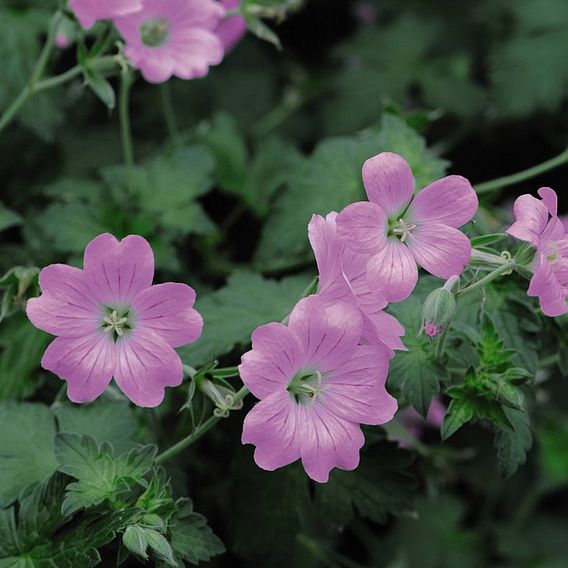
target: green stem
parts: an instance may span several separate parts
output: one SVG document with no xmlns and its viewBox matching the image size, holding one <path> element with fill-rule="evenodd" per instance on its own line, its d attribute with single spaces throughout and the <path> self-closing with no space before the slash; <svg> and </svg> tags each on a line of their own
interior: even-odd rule
<svg viewBox="0 0 568 568">
<path fill-rule="evenodd" d="M 475 189 L 478 194 L 484 194 L 525 181 L 553 169 L 568 163 L 568 147 L 562 153 L 555 157 L 540 164 L 514 174 L 489 181 L 476 185 Z"/>
<path fill-rule="evenodd" d="M 516 263 L 513 259 L 508 262 L 498 267 L 487 275 L 476 282 L 465 288 L 458 291 L 456 297 L 460 297 L 476 290 L 484 286 L 504 274 L 511 271 L 515 267 Z"/>
<path fill-rule="evenodd" d="M 121 130 L 121 136 L 124 162 L 127 169 L 130 189 L 132 188 L 133 182 L 134 158 L 134 150 L 132 136 L 129 110 L 130 98 L 130 90 L 133 82 L 131 72 L 125 69 L 121 75 L 121 84 L 119 106 L 119 110 Z"/>
<path fill-rule="evenodd" d="M 171 90 L 169 82 L 160 84 L 160 91 L 163 109 L 169 136 L 174 144 L 179 144 L 179 134 Z"/>
<path fill-rule="evenodd" d="M 61 12 L 57 11 L 53 17 L 48 32 L 48 36 L 37 63 L 28 82 L 15 100 L 7 108 L 0 118 L 0 133 L 8 126 L 16 116 L 26 102 L 37 90 L 37 84 L 43 75 L 44 71 L 54 47 L 57 30 L 61 16 Z"/>
<path fill-rule="evenodd" d="M 223 417 L 213 415 L 199 426 L 189 435 L 173 446 L 163 452 L 157 456 L 155 461 L 157 464 L 161 464 L 197 441 L 207 432 L 217 424 Z M 243 386 L 234 396 L 234 404 L 236 405 L 244 399 L 249 394 L 249 390 Z"/>
</svg>

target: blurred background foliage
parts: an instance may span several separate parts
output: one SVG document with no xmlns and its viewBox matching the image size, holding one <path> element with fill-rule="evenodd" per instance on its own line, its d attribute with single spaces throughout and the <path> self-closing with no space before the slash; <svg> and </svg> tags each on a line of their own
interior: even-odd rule
<svg viewBox="0 0 568 568">
<path fill-rule="evenodd" d="M 37 294 L 37 270 L 12 269 L 67 261 L 79 266 L 84 245 L 100 232 L 144 235 L 154 247 L 160 280 L 186 281 L 196 288 L 206 327 L 201 341 L 181 351 L 185 362 L 198 367 L 217 357 L 226 365 L 235 365 L 255 326 L 285 317 L 315 272 L 305 228 L 312 214 L 337 210 L 364 195 L 359 173 L 364 159 L 385 149 L 402 154 L 412 165 L 420 187 L 450 171 L 468 176 L 473 184 L 523 169 L 561 152 L 568 143 L 568 3 L 563 0 L 312 0 L 275 27 L 283 50 L 248 35 L 205 80 L 169 82 L 176 124 L 164 115 L 164 89 L 138 81 L 133 89 L 132 116 L 137 164 L 131 184 L 121 163 L 120 134 L 116 112 L 108 110 L 80 80 L 33 97 L 0 140 L 0 285 L 5 290 L 0 315 L 0 398 L 4 420 L 12 425 L 0 433 L 0 456 L 25 446 L 43 430 L 45 444 L 35 443 L 17 466 L 0 464 L 0 505 L 7 506 L 21 493 L 21 473 L 32 470 L 27 482 L 39 482 L 54 469 L 50 445 L 56 429 L 85 433 L 125 449 L 134 441 L 168 446 L 192 428 L 189 413 L 175 413 L 188 396 L 187 385 L 170 394 L 155 414 L 121 405 L 112 389 L 89 416 L 78 419 L 60 399 L 58 379 L 38 368 L 48 337 L 31 326 L 20 309 L 27 297 Z M 518 285 L 492 284 L 484 298 L 473 295 L 461 304 L 452 340 L 453 368 L 435 367 L 427 340 L 418 337 L 421 303 L 434 284 L 427 278 L 409 302 L 392 310 L 406 326 L 410 352 L 394 358 L 389 385 L 416 406 L 462 378 L 473 361 L 488 373 L 511 360 L 537 379 L 522 392 L 524 412 L 499 405 L 493 416 L 474 408 L 482 420 L 464 428 L 442 446 L 439 432 L 429 429 L 407 449 L 398 448 L 380 429 L 369 429 L 361 467 L 354 473 L 336 471 L 326 486 L 310 484 L 297 465 L 269 474 L 254 466 L 251 448 L 240 446 L 241 414 L 237 412 L 168 467 L 175 495 L 190 495 L 229 550 L 210 563 L 215 566 L 435 568 L 561 568 L 568 558 L 568 406 L 567 321 L 543 321 Z M 34 68 L 56 0 L 0 0 L 0 112 L 20 92 Z M 484 198 L 473 234 L 502 230 L 513 196 L 536 189 L 535 181 Z M 565 210 L 565 168 L 539 178 L 538 183 L 556 187 Z M 50 72 L 60 74 L 75 63 L 75 49 L 71 47 L 58 53 Z M 498 412 L 506 414 L 515 427 L 507 434 L 495 427 Z M 112 564 L 116 551 L 113 545 L 102 549 L 104 567 Z M 211 409 L 196 395 L 191 416 Z M 57 415 L 36 415 L 56 398 Z M 561 353 L 553 353 L 543 337 L 556 337 Z M 477 397 L 477 393 L 452 391 L 452 398 Z M 493 352 L 510 359 L 486 359 Z"/>
</svg>

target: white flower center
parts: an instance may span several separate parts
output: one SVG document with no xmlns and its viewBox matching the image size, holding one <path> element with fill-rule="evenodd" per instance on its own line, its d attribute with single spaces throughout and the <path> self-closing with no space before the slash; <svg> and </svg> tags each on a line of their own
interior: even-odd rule
<svg viewBox="0 0 568 568">
<path fill-rule="evenodd" d="M 141 24 L 139 29 L 141 38 L 144 45 L 148 47 L 160 47 L 165 43 L 169 36 L 169 28 L 168 21 L 162 18 L 152 18 L 147 20 L 146 20 Z"/>
<path fill-rule="evenodd" d="M 417 228 L 416 224 L 407 224 L 404 219 L 399 219 L 392 229 L 392 233 L 398 236 L 401 242 L 405 242 L 409 235 L 411 235 L 413 230 Z"/>
<path fill-rule="evenodd" d="M 130 329 L 129 320 L 127 316 L 123 315 L 119 315 L 117 311 L 113 310 L 112 312 L 103 318 L 103 331 L 108 332 L 106 333 L 116 334 L 116 337 L 123 337 L 125 330 Z"/>
</svg>

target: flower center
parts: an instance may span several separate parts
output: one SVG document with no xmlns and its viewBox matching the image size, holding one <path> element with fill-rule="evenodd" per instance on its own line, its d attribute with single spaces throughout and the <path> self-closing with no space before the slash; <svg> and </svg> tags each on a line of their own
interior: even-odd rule
<svg viewBox="0 0 568 568">
<path fill-rule="evenodd" d="M 307 404 L 315 402 L 318 397 L 322 392 L 322 384 L 323 376 L 321 372 L 316 370 L 303 371 L 303 370 L 296 373 L 288 385 L 287 389 L 294 397 L 296 402 L 302 404 Z"/>
<path fill-rule="evenodd" d="M 392 229 L 392 233 L 398 237 L 399 237 L 400 241 L 404 243 L 410 234 L 411 235 L 413 230 L 416 229 L 416 224 L 408 224 L 405 220 L 401 218 L 394 225 Z"/>
<path fill-rule="evenodd" d="M 132 312 L 128 309 L 117 309 L 106 307 L 104 316 L 101 323 L 101 327 L 104 332 L 111 334 L 114 341 L 124 336 L 127 332 L 131 330 L 133 326 L 132 317 Z"/>
<path fill-rule="evenodd" d="M 167 20 L 160 18 L 153 18 L 145 21 L 139 26 L 140 34 L 143 44 L 148 47 L 160 47 L 165 43 L 169 35 L 169 28 Z"/>
</svg>

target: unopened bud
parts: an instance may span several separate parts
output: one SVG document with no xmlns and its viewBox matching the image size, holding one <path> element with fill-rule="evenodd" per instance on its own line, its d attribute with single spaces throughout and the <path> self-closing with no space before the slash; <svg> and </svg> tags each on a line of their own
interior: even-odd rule
<svg viewBox="0 0 568 568">
<path fill-rule="evenodd" d="M 458 277 L 452 277 L 443 287 L 435 290 L 427 297 L 424 303 L 422 315 L 423 325 L 423 330 L 428 336 L 432 338 L 438 335 L 447 329 L 454 315 L 456 308 L 456 302 L 453 294 L 451 290 L 458 280 Z"/>
</svg>

